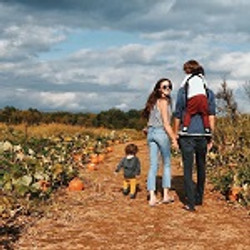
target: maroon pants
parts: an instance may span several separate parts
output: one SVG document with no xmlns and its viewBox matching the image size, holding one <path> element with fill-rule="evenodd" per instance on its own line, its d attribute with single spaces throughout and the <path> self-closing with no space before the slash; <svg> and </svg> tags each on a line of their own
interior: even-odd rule
<svg viewBox="0 0 250 250">
<path fill-rule="evenodd" d="M 191 116 L 196 114 L 198 113 L 202 116 L 203 122 L 205 128 L 210 128 L 209 119 L 209 118 L 207 97 L 201 94 L 190 98 L 187 102 L 187 106 L 186 111 L 184 116 L 183 125 L 184 127 L 188 127 L 190 123 L 191 119 Z"/>
</svg>

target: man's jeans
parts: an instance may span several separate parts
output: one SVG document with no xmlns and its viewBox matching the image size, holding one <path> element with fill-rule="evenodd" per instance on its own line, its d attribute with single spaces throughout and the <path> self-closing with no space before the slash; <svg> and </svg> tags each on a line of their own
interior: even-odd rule
<svg viewBox="0 0 250 250">
<path fill-rule="evenodd" d="M 184 169 L 184 186 L 187 200 L 187 204 L 192 208 L 194 207 L 196 202 L 202 203 L 204 191 L 205 180 L 206 176 L 205 169 L 205 165 L 207 149 L 207 140 L 205 137 L 191 136 L 186 136 L 180 137 L 179 141 Z M 194 154 L 196 159 L 197 171 L 197 178 L 196 193 L 195 191 L 192 179 L 192 174 L 194 162 Z"/>
<path fill-rule="evenodd" d="M 150 166 L 148 174 L 147 183 L 147 189 L 151 191 L 155 191 L 156 189 L 156 179 L 158 167 L 158 152 L 160 151 L 161 155 L 163 159 L 163 164 L 164 164 L 163 168 L 162 187 L 165 188 L 170 188 L 171 186 L 171 174 L 170 153 L 170 144 L 168 136 L 165 131 L 164 128 L 160 127 L 156 128 L 157 127 L 149 127 L 148 132 L 147 139 L 149 147 L 150 155 Z"/>
</svg>

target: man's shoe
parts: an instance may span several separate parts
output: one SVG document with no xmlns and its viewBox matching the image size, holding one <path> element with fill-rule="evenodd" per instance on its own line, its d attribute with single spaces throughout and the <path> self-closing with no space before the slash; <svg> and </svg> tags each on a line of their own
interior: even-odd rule
<svg viewBox="0 0 250 250">
<path fill-rule="evenodd" d="M 184 207 L 183 205 L 183 209 L 190 212 L 195 212 L 196 211 L 194 207 L 190 207 L 189 205 L 185 205 Z"/>
<path fill-rule="evenodd" d="M 196 200 L 195 205 L 201 206 L 202 205 L 202 201 L 198 200 Z"/>
</svg>

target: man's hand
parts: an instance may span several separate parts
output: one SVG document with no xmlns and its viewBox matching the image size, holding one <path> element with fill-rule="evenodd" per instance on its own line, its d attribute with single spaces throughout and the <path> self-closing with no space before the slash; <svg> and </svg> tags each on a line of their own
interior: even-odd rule
<svg viewBox="0 0 250 250">
<path fill-rule="evenodd" d="M 209 143 L 208 141 L 207 147 L 207 151 L 210 151 L 213 146 L 213 141 L 211 139 Z"/>
</svg>

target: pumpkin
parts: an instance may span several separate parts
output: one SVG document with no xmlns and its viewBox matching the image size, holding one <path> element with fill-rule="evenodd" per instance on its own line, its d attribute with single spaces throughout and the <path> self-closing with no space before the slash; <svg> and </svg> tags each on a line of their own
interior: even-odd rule
<svg viewBox="0 0 250 250">
<path fill-rule="evenodd" d="M 104 154 L 99 154 L 98 157 L 98 163 L 102 163 L 103 162 L 105 157 Z"/>
<path fill-rule="evenodd" d="M 235 195 L 236 196 L 241 192 L 242 188 L 238 186 L 233 186 L 231 190 L 232 195 Z"/>
<path fill-rule="evenodd" d="M 94 149 L 94 147 L 93 146 L 89 146 L 88 149 L 89 151 L 93 151 Z"/>
<path fill-rule="evenodd" d="M 98 155 L 96 154 L 91 154 L 90 157 L 90 162 L 96 164 L 98 164 Z"/>
<path fill-rule="evenodd" d="M 68 186 L 68 190 L 71 191 L 80 191 L 84 189 L 84 185 L 80 178 L 76 177 L 70 181 Z"/>
<path fill-rule="evenodd" d="M 111 147 L 107 147 L 106 150 L 108 153 L 113 151 L 113 148 Z"/>
<path fill-rule="evenodd" d="M 96 164 L 92 163 L 90 163 L 87 165 L 87 169 L 90 171 L 98 170 L 97 169 L 97 168 Z"/>
<path fill-rule="evenodd" d="M 82 154 L 73 154 L 73 158 L 75 162 L 81 162 L 82 160 Z"/>
<path fill-rule="evenodd" d="M 230 201 L 234 201 L 238 200 L 239 196 L 240 191 L 241 193 L 242 188 L 238 186 L 233 186 L 231 190 L 230 189 L 229 199 Z"/>
</svg>

